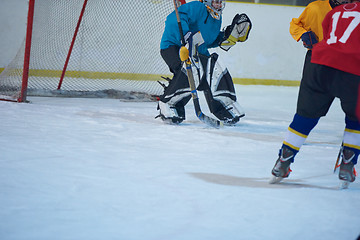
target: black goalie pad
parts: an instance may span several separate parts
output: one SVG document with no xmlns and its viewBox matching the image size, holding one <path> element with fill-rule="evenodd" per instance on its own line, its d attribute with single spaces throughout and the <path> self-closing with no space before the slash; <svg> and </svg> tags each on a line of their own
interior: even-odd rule
<svg viewBox="0 0 360 240">
<path fill-rule="evenodd" d="M 198 78 L 197 90 L 203 92 L 210 111 L 213 114 L 220 120 L 224 121 L 224 123 L 228 122 L 233 123 L 237 122 L 243 114 L 237 110 L 233 109 L 236 107 L 236 97 L 234 85 L 231 77 L 227 69 L 221 67 L 218 61 L 218 54 L 214 53 L 209 57 L 199 54 L 199 58 L 201 65 L 200 69 L 195 68 L 193 71 L 194 77 Z M 182 70 L 178 71 L 170 81 L 168 86 L 165 85 L 164 94 L 160 96 L 160 101 L 175 106 L 178 111 L 184 107 L 191 98 L 189 84 L 184 67 Z"/>
<path fill-rule="evenodd" d="M 176 72 L 172 79 L 169 82 L 168 86 L 164 87 L 164 92 L 163 94 L 159 96 L 160 101 L 171 104 L 172 105 L 180 105 L 185 106 L 191 98 L 190 89 L 188 79 L 186 74 L 183 70 L 179 70 L 181 71 Z"/>
<path fill-rule="evenodd" d="M 219 65 L 217 61 L 218 59 L 218 54 L 214 53 L 209 57 L 200 55 L 201 62 L 205 73 L 203 75 L 200 81 L 198 88 L 199 91 L 203 91 L 206 100 L 210 111 L 212 113 L 221 120 L 231 119 L 233 117 L 227 109 L 227 105 L 228 106 L 236 101 L 236 97 L 235 90 L 232 78 L 227 69 L 223 70 Z"/>
</svg>

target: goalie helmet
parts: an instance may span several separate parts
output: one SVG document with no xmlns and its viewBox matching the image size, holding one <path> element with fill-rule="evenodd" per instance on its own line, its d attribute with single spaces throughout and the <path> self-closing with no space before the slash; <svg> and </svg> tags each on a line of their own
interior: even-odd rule
<svg viewBox="0 0 360 240">
<path fill-rule="evenodd" d="M 208 11 L 212 17 L 218 20 L 219 20 L 223 10 L 225 7 L 225 0 L 199 0 L 203 3 L 204 3 L 208 10 Z"/>
</svg>

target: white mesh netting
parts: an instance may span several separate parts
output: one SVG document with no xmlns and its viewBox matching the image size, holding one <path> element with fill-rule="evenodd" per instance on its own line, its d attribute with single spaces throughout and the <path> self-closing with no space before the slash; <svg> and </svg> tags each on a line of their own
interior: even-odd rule
<svg viewBox="0 0 360 240">
<path fill-rule="evenodd" d="M 174 9 L 172 0 L 138 0 L 134 1 L 112 0 L 89 0 L 87 4 L 67 68 L 65 77 L 59 90 L 59 81 L 80 14 L 85 0 L 36 0 L 35 4 L 28 86 L 28 95 L 96 96 L 100 97 L 109 94 L 119 97 L 119 92 L 133 92 L 156 95 L 161 93 L 162 87 L 154 80 L 161 80 L 160 76 L 169 74 L 168 68 L 161 58 L 159 46 L 166 16 Z M 25 42 L 17 55 L 0 75 L 0 96 L 4 97 L 17 98 L 21 87 Z"/>
</svg>

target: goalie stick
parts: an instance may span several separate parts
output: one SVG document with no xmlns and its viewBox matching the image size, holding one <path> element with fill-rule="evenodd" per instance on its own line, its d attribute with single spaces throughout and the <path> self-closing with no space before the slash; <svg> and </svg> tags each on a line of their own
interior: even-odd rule
<svg viewBox="0 0 360 240">
<path fill-rule="evenodd" d="M 194 105 L 196 115 L 199 119 L 199 120 L 212 127 L 219 128 L 223 126 L 222 122 L 219 121 L 204 114 L 201 109 L 197 92 L 191 66 L 191 61 L 189 56 L 185 62 L 188 80 Z M 177 20 L 180 34 L 181 38 L 181 42 L 183 47 L 185 46 L 185 41 L 180 18 L 177 5 L 175 0 L 173 0 Z"/>
</svg>

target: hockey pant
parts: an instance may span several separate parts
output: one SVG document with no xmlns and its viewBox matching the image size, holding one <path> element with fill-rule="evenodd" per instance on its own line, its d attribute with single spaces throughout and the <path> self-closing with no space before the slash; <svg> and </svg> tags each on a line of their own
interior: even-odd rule
<svg viewBox="0 0 360 240">
<path fill-rule="evenodd" d="M 228 110 L 227 107 L 231 104 L 236 102 L 236 95 L 232 79 L 227 69 L 223 69 L 218 62 L 218 55 L 214 52 L 210 57 L 199 55 L 201 64 L 199 69 L 193 66 L 192 69 L 197 90 L 203 91 L 210 111 L 219 119 L 225 121 L 234 117 Z M 165 89 L 164 94 L 160 96 L 160 100 L 176 107 L 179 112 L 183 112 L 184 107 L 191 98 L 190 89 L 186 73 L 186 70 L 183 65 L 181 70 L 175 73 L 173 78 Z"/>
</svg>

